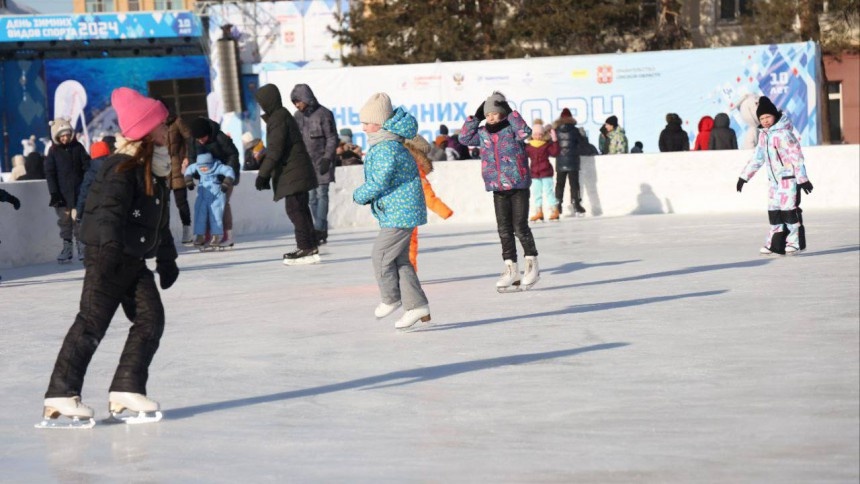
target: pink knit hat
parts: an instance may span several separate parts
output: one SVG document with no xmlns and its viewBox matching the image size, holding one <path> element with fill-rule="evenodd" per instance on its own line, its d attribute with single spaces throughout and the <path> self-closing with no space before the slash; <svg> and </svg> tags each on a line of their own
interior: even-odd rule
<svg viewBox="0 0 860 484">
<path fill-rule="evenodd" d="M 130 88 L 120 87 L 113 91 L 111 97 L 111 103 L 117 114 L 119 126 L 123 136 L 132 141 L 140 140 L 164 122 L 168 116 L 168 111 L 165 105 L 159 101 L 145 96 Z"/>
</svg>

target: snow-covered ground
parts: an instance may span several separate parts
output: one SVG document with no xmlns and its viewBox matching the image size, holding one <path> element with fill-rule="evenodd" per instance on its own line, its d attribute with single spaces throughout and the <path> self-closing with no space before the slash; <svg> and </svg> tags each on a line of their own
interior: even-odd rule
<svg viewBox="0 0 860 484">
<path fill-rule="evenodd" d="M 419 273 L 431 303 L 432 321 L 401 335 L 392 328 L 396 315 L 378 322 L 371 313 L 379 300 L 368 255 L 376 231 L 333 231 L 319 266 L 284 267 L 279 257 L 293 246 L 289 236 L 241 238 L 235 251 L 203 254 L 185 249 L 178 259 L 182 272 L 176 286 L 164 294 L 168 325 L 150 372 L 149 395 L 161 402 L 166 417 L 161 423 L 135 426 L 99 424 L 92 430 L 37 430 L 44 392 L 60 343 L 76 312 L 82 278 L 81 266 L 40 265 L 0 270 L 0 377 L 5 415 L 0 421 L 0 480 L 7 482 L 667 482 L 857 482 L 860 447 L 860 340 L 860 236 L 857 211 L 806 211 L 810 250 L 797 257 L 760 257 L 757 253 L 767 227 L 766 213 L 721 216 L 664 215 L 571 219 L 535 227 L 543 278 L 532 292 L 500 295 L 492 287 L 503 266 L 494 225 L 438 225 L 422 228 Z M 90 365 L 83 396 L 101 419 L 107 416 L 107 389 L 129 326 L 120 312 Z"/>
</svg>

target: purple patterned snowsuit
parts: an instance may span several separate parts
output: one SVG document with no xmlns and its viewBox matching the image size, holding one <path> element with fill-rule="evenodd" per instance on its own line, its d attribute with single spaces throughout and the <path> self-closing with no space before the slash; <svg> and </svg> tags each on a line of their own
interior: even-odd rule
<svg viewBox="0 0 860 484">
<path fill-rule="evenodd" d="M 783 224 L 787 226 L 789 232 L 786 237 L 786 244 L 799 248 L 799 230 L 801 223 L 799 216 L 799 198 L 798 185 L 808 181 L 802 153 L 798 137 L 788 117 L 784 114 L 770 129 L 758 128 L 758 140 L 754 155 L 740 174 L 740 178 L 749 181 L 762 166 L 766 166 L 769 181 L 768 200 L 768 213 L 771 226 L 765 241 L 765 247 L 770 248 L 774 235 L 782 232 Z"/>
</svg>

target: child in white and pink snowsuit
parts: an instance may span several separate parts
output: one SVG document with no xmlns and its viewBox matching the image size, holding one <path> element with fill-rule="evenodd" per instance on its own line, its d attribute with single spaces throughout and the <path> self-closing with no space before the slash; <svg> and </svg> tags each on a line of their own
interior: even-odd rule
<svg viewBox="0 0 860 484">
<path fill-rule="evenodd" d="M 802 152 L 797 134 L 787 116 L 779 111 L 768 97 L 761 96 L 756 113 L 761 124 L 758 129 L 758 140 L 753 158 L 747 164 L 741 173 L 736 186 L 737 191 L 741 192 L 743 186 L 761 167 L 765 166 L 769 182 L 768 201 L 768 212 L 770 227 L 764 246 L 760 250 L 761 255 L 780 254 L 793 254 L 805 248 L 805 236 L 802 225 L 799 188 L 809 195 L 813 187 L 807 176 Z"/>
</svg>

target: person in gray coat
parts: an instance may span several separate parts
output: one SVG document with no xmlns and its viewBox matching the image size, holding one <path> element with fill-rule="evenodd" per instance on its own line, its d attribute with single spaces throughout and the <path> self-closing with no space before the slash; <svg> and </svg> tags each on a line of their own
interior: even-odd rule
<svg viewBox="0 0 860 484">
<path fill-rule="evenodd" d="M 714 119 L 714 126 L 711 132 L 708 149 L 711 150 L 734 150 L 738 149 L 737 139 L 735 131 L 730 126 L 730 119 L 726 113 L 718 113 Z"/>
<path fill-rule="evenodd" d="M 329 184 L 335 182 L 335 168 L 336 151 L 339 139 L 335 121 L 332 112 L 318 102 L 310 87 L 305 84 L 296 84 L 290 95 L 291 100 L 297 109 L 293 115 L 301 131 L 303 140 L 314 166 L 318 184 L 317 188 L 309 192 L 309 199 L 310 209 L 313 216 L 315 235 L 319 244 L 325 244 L 327 240 L 327 225 Z"/>
<path fill-rule="evenodd" d="M 274 201 L 284 199 L 287 214 L 294 227 L 297 250 L 284 255 L 284 264 L 289 265 L 315 263 L 320 261 L 318 254 L 318 244 L 313 232 L 313 222 L 308 203 L 308 193 L 317 187 L 314 167 L 308 154 L 300 131 L 295 120 L 288 110 L 283 106 L 280 91 L 274 84 L 266 84 L 256 91 L 255 97 L 263 112 L 261 117 L 267 124 L 267 134 L 266 153 L 260 164 L 255 186 L 257 190 L 267 190 L 274 189 Z"/>
</svg>

